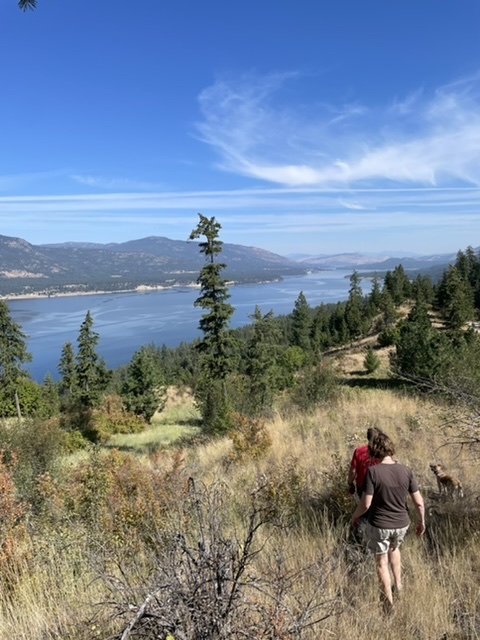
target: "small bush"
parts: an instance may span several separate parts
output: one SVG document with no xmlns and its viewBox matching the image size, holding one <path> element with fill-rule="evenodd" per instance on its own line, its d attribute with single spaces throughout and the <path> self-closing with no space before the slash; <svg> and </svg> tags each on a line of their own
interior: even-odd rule
<svg viewBox="0 0 480 640">
<path fill-rule="evenodd" d="M 371 374 L 375 372 L 379 368 L 380 364 L 380 359 L 372 348 L 369 348 L 365 357 L 364 362 L 364 366 L 367 372 L 367 373 Z"/>
<path fill-rule="evenodd" d="M 378 337 L 378 345 L 381 347 L 386 347 L 395 345 L 399 337 L 399 331 L 396 326 L 392 326 L 386 328 Z"/>
<path fill-rule="evenodd" d="M 105 442 L 112 435 L 116 433 L 136 433 L 141 431 L 146 427 L 146 422 L 143 418 L 132 413 L 127 410 L 121 397 L 115 394 L 109 394 L 104 397 L 100 406 L 98 409 L 93 409 L 89 426 L 88 433 L 91 440 L 95 442 Z"/>
<path fill-rule="evenodd" d="M 16 424 L 0 429 L 0 446 L 7 455 L 14 455 L 17 461 L 12 473 L 19 495 L 27 501 L 35 505 L 36 499 L 35 489 L 38 476 L 48 472 L 52 472 L 61 455 L 65 452 L 65 433 L 61 428 L 57 419 L 53 418 L 48 420 L 34 419 L 25 420 L 21 425 Z"/>
<path fill-rule="evenodd" d="M 271 446 L 272 442 L 271 438 L 262 420 L 236 413 L 232 414 L 233 426 L 232 430 L 228 434 L 233 443 L 233 447 L 231 457 L 232 461 L 239 461 L 245 459 L 256 459 L 263 456 Z"/>
<path fill-rule="evenodd" d="M 331 367 L 322 361 L 321 363 L 307 369 L 303 370 L 297 379 L 295 385 L 291 391 L 290 396 L 292 402 L 303 410 L 311 410 L 317 405 L 327 402 L 335 398 L 339 391 L 340 387 L 338 379 Z"/>
</svg>

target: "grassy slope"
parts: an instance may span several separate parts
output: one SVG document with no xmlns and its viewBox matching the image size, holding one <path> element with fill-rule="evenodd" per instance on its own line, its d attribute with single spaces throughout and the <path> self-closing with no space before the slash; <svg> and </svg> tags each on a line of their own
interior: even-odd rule
<svg viewBox="0 0 480 640">
<path fill-rule="evenodd" d="M 282 553 L 286 565 L 292 571 L 320 561 L 324 597 L 338 602 L 338 614 L 329 618 L 303 639 L 338 638 L 345 640 L 379 638 L 415 638 L 429 640 L 480 637 L 480 597 L 478 591 L 480 572 L 479 506 L 480 484 L 473 452 L 444 446 L 453 431 L 441 428 L 452 417 L 452 409 L 430 399 L 387 388 L 388 353 L 381 354 L 382 368 L 373 377 L 363 374 L 364 345 L 337 355 L 337 366 L 346 383 L 336 401 L 321 405 L 309 414 L 289 411 L 276 414 L 266 425 L 272 442 L 262 457 L 231 460 L 232 442 L 229 437 L 183 451 L 185 475 L 208 485 L 221 481 L 228 485 L 237 502 L 246 502 L 259 477 L 296 510 L 295 524 L 269 534 L 263 554 L 257 559 L 256 570 L 259 574 L 268 571 L 266 558 Z M 372 558 L 350 544 L 348 518 L 355 505 L 346 491 L 346 472 L 353 448 L 363 442 L 368 425 L 378 425 L 396 442 L 398 459 L 414 468 L 427 504 L 428 535 L 420 541 L 410 532 L 403 548 L 406 590 L 395 614 L 386 620 L 381 614 Z M 14 593 L 1 593 L 0 638 L 82 640 L 107 637 L 108 617 L 73 635 L 72 628 L 83 629 L 91 604 L 105 599 L 98 582 L 93 580 L 88 557 L 78 548 L 73 562 L 71 547 L 62 555 L 49 556 L 49 543 L 36 553 L 45 553 L 44 570 L 19 580 Z M 108 444 L 145 455 L 168 444 L 179 435 L 195 432 L 197 416 L 191 397 L 172 394 L 165 410 L 155 418 L 155 425 L 143 434 L 117 437 Z M 463 480 L 466 496 L 460 504 L 444 504 L 437 495 L 435 479 L 428 466 L 437 461 Z M 235 522 L 235 515 L 225 506 L 224 519 Z M 313 587 L 313 578 L 301 585 L 303 594 Z M 156 465 L 155 457 L 149 457 L 149 465 Z"/>
</svg>

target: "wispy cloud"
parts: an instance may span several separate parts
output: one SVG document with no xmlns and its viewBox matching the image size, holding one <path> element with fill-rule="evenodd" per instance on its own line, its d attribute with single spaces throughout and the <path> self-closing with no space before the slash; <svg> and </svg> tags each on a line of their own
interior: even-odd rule
<svg viewBox="0 0 480 640">
<path fill-rule="evenodd" d="M 102 189 L 111 191 L 126 190 L 151 191 L 157 190 L 162 188 L 162 184 L 124 178 L 118 178 L 77 174 L 71 174 L 70 178 L 78 183 L 89 187 Z"/>
<path fill-rule="evenodd" d="M 371 208 L 373 207 L 367 207 L 358 203 L 358 202 L 349 201 L 342 199 L 339 200 L 340 205 L 346 208 L 346 209 L 357 210 L 361 210 L 359 211 Z"/>
<path fill-rule="evenodd" d="M 14 174 L 0 175 L 0 191 L 9 192 L 17 190 L 29 185 L 40 183 L 53 178 L 57 178 L 64 175 L 64 171 L 60 170 L 55 170 L 53 171 L 29 172 L 18 174 Z"/>
<path fill-rule="evenodd" d="M 223 170 L 278 184 L 292 186 L 355 186 L 384 183 L 435 185 L 460 183 L 480 184 L 480 100 L 477 92 L 479 78 L 473 77 L 441 87 L 431 97 L 419 90 L 384 107 L 364 105 L 340 106 L 335 116 L 333 106 L 322 105 L 314 110 L 282 103 L 282 87 L 295 79 L 291 74 L 277 75 L 263 77 L 247 76 L 238 81 L 219 81 L 202 92 L 199 98 L 203 119 L 197 126 L 201 139 L 216 150 Z"/>
</svg>

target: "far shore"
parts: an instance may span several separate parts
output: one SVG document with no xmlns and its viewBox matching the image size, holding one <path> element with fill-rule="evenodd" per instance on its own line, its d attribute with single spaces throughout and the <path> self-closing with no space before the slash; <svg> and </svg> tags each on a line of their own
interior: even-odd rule
<svg viewBox="0 0 480 640">
<path fill-rule="evenodd" d="M 26 294 L 14 294 L 0 295 L 0 300 L 26 300 L 52 298 L 71 297 L 101 295 L 109 295 L 131 293 L 146 293 L 179 288 L 190 288 L 199 289 L 200 285 L 195 282 L 190 283 L 167 285 L 140 285 L 132 289 L 110 290 L 92 290 L 88 291 L 80 290 L 76 290 L 60 292 L 37 292 Z M 275 279 L 262 281 L 245 283 L 232 281 L 226 282 L 227 286 L 233 286 L 245 284 L 268 284 L 274 282 L 279 282 L 283 278 L 273 278 Z"/>
<path fill-rule="evenodd" d="M 38 292 L 26 294 L 16 294 L 0 295 L 0 300 L 14 300 L 37 299 L 52 298 L 85 296 L 98 295 L 107 295 L 131 293 L 142 293 L 173 289 L 176 288 L 200 288 L 196 283 L 187 283 L 180 285 L 173 285 L 169 286 L 159 285 L 152 286 L 146 285 L 141 285 L 133 289 L 109 290 L 94 290 L 88 291 L 78 290 L 74 290 L 66 292 L 55 292 L 49 293 Z"/>
</svg>

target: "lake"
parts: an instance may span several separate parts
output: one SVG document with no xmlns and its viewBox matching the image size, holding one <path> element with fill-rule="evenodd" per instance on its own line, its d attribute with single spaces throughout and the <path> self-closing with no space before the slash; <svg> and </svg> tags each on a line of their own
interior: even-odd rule
<svg viewBox="0 0 480 640">
<path fill-rule="evenodd" d="M 9 301 L 12 317 L 17 322 L 28 337 L 28 348 L 34 359 L 28 368 L 35 380 L 42 381 L 48 371 L 55 379 L 63 345 L 67 342 L 76 343 L 80 327 L 88 310 L 92 313 L 94 329 L 100 336 L 97 351 L 106 361 L 108 367 L 116 368 L 129 362 L 134 352 L 143 345 L 152 343 L 174 347 L 200 336 L 198 323 L 203 311 L 193 306 L 200 290 L 192 288 L 179 288 L 152 292 L 108 294 L 34 299 Z M 350 271 L 337 270 L 310 274 L 299 277 L 287 277 L 281 282 L 264 284 L 238 285 L 230 288 L 231 298 L 229 302 L 236 308 L 231 324 L 233 328 L 248 324 L 257 304 L 265 314 L 271 310 L 277 315 L 290 313 L 300 292 L 304 293 L 311 306 L 343 300 L 348 297 Z M 370 282 L 364 282 L 364 293 L 370 293 Z"/>
</svg>

